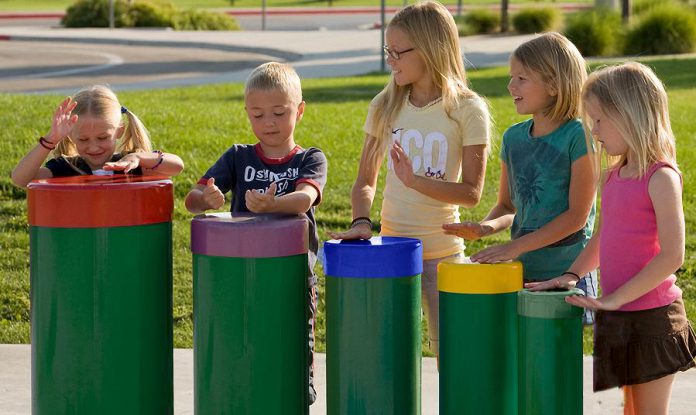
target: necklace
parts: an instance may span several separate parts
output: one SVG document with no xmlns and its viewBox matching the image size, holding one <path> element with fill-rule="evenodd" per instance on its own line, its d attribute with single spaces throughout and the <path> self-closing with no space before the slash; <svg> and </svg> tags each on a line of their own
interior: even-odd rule
<svg viewBox="0 0 696 415">
<path fill-rule="evenodd" d="M 417 106 L 411 102 L 410 97 L 411 93 L 410 89 L 407 94 L 406 99 L 407 103 L 413 108 L 419 110 L 423 110 L 428 108 L 438 103 L 442 100 L 442 96 L 438 96 L 438 97 L 422 106 Z"/>
</svg>

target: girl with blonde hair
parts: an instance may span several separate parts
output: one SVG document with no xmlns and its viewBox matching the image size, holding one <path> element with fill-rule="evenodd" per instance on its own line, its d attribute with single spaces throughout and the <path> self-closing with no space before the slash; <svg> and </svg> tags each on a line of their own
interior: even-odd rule
<svg viewBox="0 0 696 415">
<path fill-rule="evenodd" d="M 184 167 L 183 162 L 178 156 L 157 150 L 152 151 L 149 135 L 139 118 L 132 112 L 120 104 L 118 99 L 110 88 L 100 85 L 95 85 L 80 91 L 73 97 L 66 98 L 55 111 L 50 131 L 47 135 L 40 137 L 37 144 L 18 164 L 12 173 L 13 183 L 24 188 L 31 180 L 55 177 L 92 174 L 98 171 L 108 171 L 147 175 L 158 174 L 173 176 L 179 173 Z M 43 168 L 41 164 L 51 152 L 53 156 Z"/>
<path fill-rule="evenodd" d="M 675 373 L 696 366 L 696 336 L 686 316 L 681 289 L 677 286 L 675 273 L 683 264 L 685 248 L 685 227 L 682 203 L 682 178 L 676 162 L 675 139 L 670 126 L 667 95 L 661 82 L 649 68 L 639 63 L 631 62 L 605 68 L 592 74 L 583 89 L 584 117 L 596 144 L 608 157 L 608 167 L 602 180 L 602 203 L 599 229 L 569 269 L 567 274 L 581 275 L 600 267 L 602 296 L 596 299 L 576 296 L 566 298 L 567 303 L 597 310 L 594 349 L 594 390 L 598 391 L 623 386 L 625 398 L 624 414 L 666 415 L 669 411 L 669 402 Z M 527 285 L 532 291 L 572 286 L 577 282 L 565 274 L 544 283 Z"/>
<path fill-rule="evenodd" d="M 449 11 L 439 3 L 426 0 L 404 8 L 396 14 L 387 27 L 385 53 L 392 72 L 388 84 L 371 102 L 364 128 L 366 135 L 358 172 L 351 196 L 353 219 L 350 230 L 330 234 L 337 239 L 366 239 L 372 236 L 370 212 L 375 194 L 380 167 L 388 151 L 387 175 L 381 214 L 381 235 L 419 238 L 423 244 L 422 300 L 428 321 L 430 349 L 438 354 L 438 310 L 437 265 L 442 259 L 460 255 L 464 247 L 460 239 L 443 233 L 441 223 L 459 221 L 458 206 L 473 207 L 479 202 L 483 188 L 490 131 L 489 112 L 486 103 L 468 86 L 456 25 Z"/>
<path fill-rule="evenodd" d="M 471 240 L 487 236 L 511 227 L 511 241 L 487 248 L 471 256 L 472 261 L 487 263 L 518 259 L 523 263 L 524 278 L 527 282 L 545 280 L 555 277 L 568 269 L 590 239 L 594 221 L 595 182 L 592 173 L 592 164 L 580 119 L 581 89 L 587 75 L 585 61 L 575 46 L 561 34 L 549 32 L 524 43 L 514 51 L 510 60 L 510 78 L 508 89 L 518 114 L 529 114 L 532 118 L 509 127 L 504 134 L 501 152 L 501 174 L 497 203 L 482 221 L 443 225 L 447 232 Z M 596 296 L 596 274 L 590 274 L 581 279 L 582 275 L 567 274 L 567 277 L 583 281 L 578 286 L 590 296 Z M 592 324 L 593 316 L 589 310 L 584 317 L 585 324 Z"/>
</svg>

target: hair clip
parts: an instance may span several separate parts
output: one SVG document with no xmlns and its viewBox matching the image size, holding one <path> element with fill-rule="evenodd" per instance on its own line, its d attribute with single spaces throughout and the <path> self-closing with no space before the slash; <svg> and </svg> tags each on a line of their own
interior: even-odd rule
<svg viewBox="0 0 696 415">
<path fill-rule="evenodd" d="M 125 106 L 121 106 L 121 114 L 125 114 L 129 111 L 128 110 Z"/>
</svg>

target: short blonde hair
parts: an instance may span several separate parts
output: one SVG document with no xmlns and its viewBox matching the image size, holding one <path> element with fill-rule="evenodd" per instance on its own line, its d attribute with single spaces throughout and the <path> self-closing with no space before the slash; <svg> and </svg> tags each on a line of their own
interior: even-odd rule
<svg viewBox="0 0 696 415">
<path fill-rule="evenodd" d="M 290 65 L 276 62 L 269 62 L 256 67 L 251 73 L 247 79 L 245 85 L 245 97 L 252 91 L 262 91 L 279 90 L 289 96 L 292 101 L 298 104 L 302 101 L 302 95 L 301 82 L 297 73 Z"/>
<path fill-rule="evenodd" d="M 663 84 L 651 69 L 644 65 L 636 62 L 628 62 L 623 64 L 605 67 L 591 74 L 583 89 L 582 97 L 585 107 L 592 98 L 600 105 L 599 110 L 615 124 L 632 153 L 636 156 L 640 176 L 644 176 L 651 165 L 657 162 L 664 161 L 676 166 L 676 151 L 675 138 L 670 124 L 667 94 Z M 627 155 L 623 155 L 609 159 L 610 167 L 617 167 L 623 165 Z M 591 131 L 593 122 L 584 110 L 585 123 Z M 600 160 L 596 160 L 597 171 Z"/>
<path fill-rule="evenodd" d="M 552 120 L 560 121 L 578 118 L 580 114 L 581 93 L 583 84 L 587 78 L 587 67 L 584 59 L 573 43 L 564 36 L 555 32 L 549 32 L 541 35 L 520 45 L 513 53 L 511 59 L 516 59 L 527 69 L 537 75 L 551 89 L 556 92 L 555 100 L 543 113 Z"/>
</svg>

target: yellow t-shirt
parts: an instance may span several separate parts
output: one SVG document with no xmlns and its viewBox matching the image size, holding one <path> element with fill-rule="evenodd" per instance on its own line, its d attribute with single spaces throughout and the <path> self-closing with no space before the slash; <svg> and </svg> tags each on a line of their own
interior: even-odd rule
<svg viewBox="0 0 696 415">
<path fill-rule="evenodd" d="M 447 116 L 441 100 L 421 108 L 413 106 L 406 96 L 406 101 L 391 128 L 393 141 L 398 141 L 411 160 L 415 174 L 435 180 L 459 182 L 461 178 L 462 162 L 462 147 L 473 145 L 487 145 L 489 141 L 490 125 L 488 108 L 481 98 L 475 97 L 464 100 L 452 115 L 454 119 L 459 120 L 462 126 L 460 131 L 457 123 Z M 387 153 L 388 169 L 382 207 L 381 234 L 388 236 L 401 236 L 421 239 L 423 246 L 423 258 L 427 260 L 449 256 L 463 251 L 464 245 L 461 238 L 444 234 L 441 226 L 445 223 L 459 222 L 458 206 L 436 200 L 403 185 L 394 172 L 391 160 Z M 364 130 L 367 134 L 376 135 L 372 128 L 375 100 L 370 106 Z"/>
</svg>

